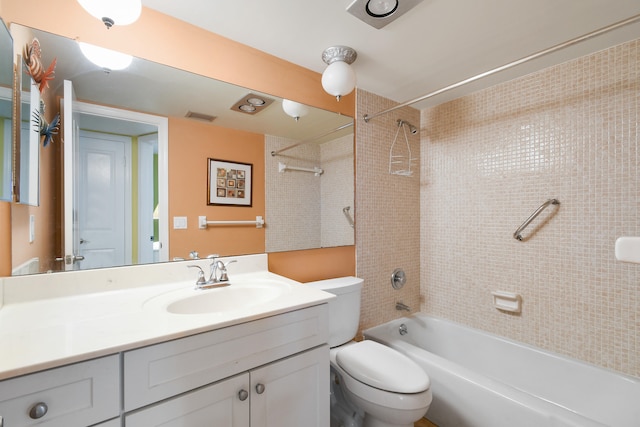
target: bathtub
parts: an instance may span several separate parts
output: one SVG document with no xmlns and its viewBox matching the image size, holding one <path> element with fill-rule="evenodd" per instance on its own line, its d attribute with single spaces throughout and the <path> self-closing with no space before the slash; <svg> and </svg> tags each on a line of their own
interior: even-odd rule
<svg viewBox="0 0 640 427">
<path fill-rule="evenodd" d="M 377 341 L 396 349 L 410 357 L 423 367 L 431 379 L 433 401 L 425 417 L 441 427 L 554 427 L 558 426 L 589 427 L 603 426 L 640 427 L 640 379 L 623 375 L 464 326 L 445 320 L 418 314 L 413 316 L 396 320 L 364 331 L 365 338 Z M 399 332 L 403 324 L 406 329 L 404 336 Z"/>
</svg>

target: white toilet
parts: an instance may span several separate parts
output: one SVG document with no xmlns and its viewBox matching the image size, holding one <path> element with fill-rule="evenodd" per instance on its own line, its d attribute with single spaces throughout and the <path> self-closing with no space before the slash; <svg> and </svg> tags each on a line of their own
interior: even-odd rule
<svg viewBox="0 0 640 427">
<path fill-rule="evenodd" d="M 429 378 L 422 368 L 406 356 L 395 350 L 373 341 L 352 342 L 357 332 L 359 323 L 361 291 L 363 280 L 355 277 L 343 277 L 339 278 L 307 283 L 308 285 L 336 295 L 329 303 L 329 335 L 331 374 L 331 427 L 413 427 L 414 423 L 426 414 L 432 399 Z"/>
</svg>

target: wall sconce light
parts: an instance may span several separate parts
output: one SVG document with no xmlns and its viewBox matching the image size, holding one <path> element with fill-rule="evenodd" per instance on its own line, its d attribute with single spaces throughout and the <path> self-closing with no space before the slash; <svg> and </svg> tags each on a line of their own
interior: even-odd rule
<svg viewBox="0 0 640 427">
<path fill-rule="evenodd" d="M 350 65 L 357 59 L 357 52 L 352 48 L 345 46 L 333 46 L 326 49 L 321 56 L 323 60 L 328 66 L 322 74 L 322 85 L 325 91 L 334 96 L 339 101 L 341 97 L 352 92 L 356 84 L 356 75 Z"/>
<path fill-rule="evenodd" d="M 107 72 L 114 70 L 121 70 L 127 68 L 132 63 L 133 57 L 130 55 L 97 46 L 82 42 L 78 42 L 81 51 L 86 58 L 94 64 L 102 68 Z"/>
<path fill-rule="evenodd" d="M 78 0 L 79 4 L 90 14 L 103 22 L 108 29 L 115 25 L 128 25 L 136 21 L 140 16 L 142 7 L 141 0 Z"/>
<path fill-rule="evenodd" d="M 297 121 L 302 117 L 308 114 L 309 109 L 306 105 L 293 101 L 287 99 L 283 99 L 282 104 L 283 109 L 286 114 L 292 117 Z"/>
</svg>

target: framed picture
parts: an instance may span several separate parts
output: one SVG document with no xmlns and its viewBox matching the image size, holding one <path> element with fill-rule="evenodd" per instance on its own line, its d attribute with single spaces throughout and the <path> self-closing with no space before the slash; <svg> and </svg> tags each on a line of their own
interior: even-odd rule
<svg viewBox="0 0 640 427">
<path fill-rule="evenodd" d="M 228 161 L 224 160 L 208 158 L 208 166 L 207 205 L 252 206 L 252 164 Z"/>
</svg>

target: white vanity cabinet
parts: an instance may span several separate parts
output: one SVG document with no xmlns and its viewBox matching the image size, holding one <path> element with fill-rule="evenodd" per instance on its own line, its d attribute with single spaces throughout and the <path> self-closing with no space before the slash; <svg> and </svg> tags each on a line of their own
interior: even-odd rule
<svg viewBox="0 0 640 427">
<path fill-rule="evenodd" d="M 124 395 L 125 427 L 174 426 L 188 427 L 209 424 L 235 427 L 308 426 L 329 427 L 329 350 L 327 344 L 328 307 L 324 304 L 129 351 L 124 354 Z"/>
<path fill-rule="evenodd" d="M 0 427 L 137 427 L 168 426 L 193 427 L 207 425 L 231 427 L 270 427 L 329 426 L 329 379 L 328 314 L 327 303 L 312 306 L 228 326 L 103 357 L 0 381 Z"/>
<path fill-rule="evenodd" d="M 120 416 L 120 368 L 118 355 L 114 355 L 10 379 L 0 382 L 0 414 L 4 427 L 26 427 L 31 426 L 54 427 L 84 427 Z"/>
<path fill-rule="evenodd" d="M 322 346 L 267 365 L 145 408 L 125 416 L 125 427 L 195 427 L 205 425 L 212 425 L 230 427 L 329 427 L 329 373 L 328 346 Z"/>
</svg>

